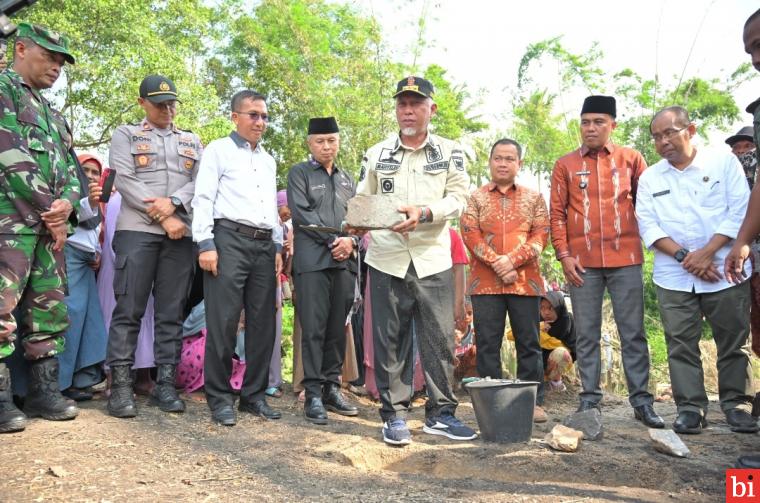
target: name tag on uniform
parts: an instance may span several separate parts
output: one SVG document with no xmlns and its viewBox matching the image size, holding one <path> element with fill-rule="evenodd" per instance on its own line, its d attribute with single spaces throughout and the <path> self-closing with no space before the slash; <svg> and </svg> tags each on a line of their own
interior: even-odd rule
<svg viewBox="0 0 760 503">
<path fill-rule="evenodd" d="M 653 194 L 653 197 L 657 197 L 669 194 L 671 190 L 667 189 Z"/>
<path fill-rule="evenodd" d="M 319 185 L 311 186 L 310 189 L 313 190 L 324 190 L 326 189 L 326 185 L 325 184 L 321 184 Z"/>
</svg>

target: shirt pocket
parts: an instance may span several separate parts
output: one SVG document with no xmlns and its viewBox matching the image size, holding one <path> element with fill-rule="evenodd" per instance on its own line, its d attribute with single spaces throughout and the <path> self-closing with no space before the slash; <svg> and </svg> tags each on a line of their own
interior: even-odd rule
<svg viewBox="0 0 760 503">
<path fill-rule="evenodd" d="M 727 202 L 724 191 L 724 184 L 719 180 L 711 180 L 707 182 L 704 182 L 704 186 L 698 195 L 700 204 L 704 208 L 712 212 L 719 212 L 724 210 L 727 205 Z"/>
<path fill-rule="evenodd" d="M 25 113 L 21 110 L 18 115 L 18 121 L 21 127 L 22 135 L 26 141 L 27 146 L 34 156 L 39 156 L 45 154 L 52 148 L 52 138 L 43 127 L 30 117 L 31 113 Z"/>
<path fill-rule="evenodd" d="M 189 147 L 178 145 L 178 150 L 177 150 L 179 162 L 179 171 L 189 177 L 192 176 L 195 167 L 200 157 L 197 149 Z"/>
<path fill-rule="evenodd" d="M 327 190 L 327 184 L 321 181 L 309 181 L 307 180 L 309 184 L 307 194 L 307 199 L 309 203 L 309 209 L 312 211 L 318 210 L 321 205 Z"/>
<path fill-rule="evenodd" d="M 422 189 L 421 193 L 418 186 L 418 195 L 426 203 L 442 197 L 445 189 L 449 167 L 449 161 L 440 161 L 432 165 L 424 165 L 422 168 L 422 175 L 421 177 Z"/>
<path fill-rule="evenodd" d="M 141 173 L 155 172 L 158 169 L 157 160 L 157 148 L 153 143 L 137 141 L 132 143 L 130 149 L 133 159 L 135 171 L 139 177 Z"/>
</svg>

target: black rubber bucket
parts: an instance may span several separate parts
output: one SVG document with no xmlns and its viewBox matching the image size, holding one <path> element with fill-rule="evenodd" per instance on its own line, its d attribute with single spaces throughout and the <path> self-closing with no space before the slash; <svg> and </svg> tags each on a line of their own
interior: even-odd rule
<svg viewBox="0 0 760 503">
<path fill-rule="evenodd" d="M 482 439 L 487 441 L 503 443 L 513 443 L 526 442 L 531 438 L 533 423 L 533 415 L 538 383 L 533 381 L 505 380 L 501 379 L 491 380 L 486 379 L 467 383 L 465 386 L 470 395 Z"/>
</svg>

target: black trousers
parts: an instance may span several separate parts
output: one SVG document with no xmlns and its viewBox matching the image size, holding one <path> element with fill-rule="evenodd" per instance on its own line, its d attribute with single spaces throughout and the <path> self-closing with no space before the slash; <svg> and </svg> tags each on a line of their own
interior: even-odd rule
<svg viewBox="0 0 760 503">
<path fill-rule="evenodd" d="M 232 359 L 236 342 L 237 328 L 241 312 L 245 310 L 245 348 L 246 368 L 240 394 L 241 402 L 249 402 L 264 398 L 268 382 L 268 375 L 275 337 L 275 300 L 276 294 L 275 257 L 275 243 L 270 240 L 257 240 L 217 225 L 214 230 L 214 240 L 218 254 L 218 277 L 204 270 L 204 290 L 207 332 L 204 365 L 205 391 L 209 407 L 213 410 L 225 405 L 234 405 L 234 394 L 229 382 L 232 370 Z"/>
<path fill-rule="evenodd" d="M 452 389 L 454 351 L 453 274 L 451 269 L 419 279 L 415 269 L 411 263 L 404 278 L 398 278 L 370 267 L 370 280 L 375 372 L 376 381 L 381 403 L 380 415 L 384 422 L 396 416 L 405 417 L 410 405 L 413 394 L 412 383 L 413 371 L 413 334 L 411 327 L 413 320 L 420 357 L 427 389 L 426 418 L 446 413 L 453 414 L 458 403 Z"/>
<path fill-rule="evenodd" d="M 154 355 L 156 364 L 177 364 L 180 357 L 185 306 L 191 285 L 195 259 L 194 246 L 190 237 L 173 240 L 164 235 L 133 231 L 116 231 L 112 245 L 115 252 L 114 291 L 116 302 L 110 326 L 107 353 L 108 366 L 133 365 L 138 336 L 142 320 L 151 291 L 154 297 Z"/>
<path fill-rule="evenodd" d="M 478 373 L 481 377 L 502 378 L 502 370 L 500 353 L 505 332 L 506 318 L 508 313 L 517 352 L 517 379 L 538 382 L 537 405 L 543 404 L 544 394 L 544 374 L 542 354 L 539 342 L 540 298 L 536 296 L 528 296 L 504 294 L 502 295 L 472 295 L 474 329 L 476 334 L 477 366 Z"/>
<path fill-rule="evenodd" d="M 321 397 L 322 384 L 340 384 L 340 378 L 346 347 L 346 320 L 353 302 L 355 275 L 347 269 L 327 269 L 318 271 L 299 273 L 294 275 L 295 288 L 297 292 L 298 315 L 302 330 L 301 346 L 304 377 L 302 383 L 307 397 Z"/>
</svg>

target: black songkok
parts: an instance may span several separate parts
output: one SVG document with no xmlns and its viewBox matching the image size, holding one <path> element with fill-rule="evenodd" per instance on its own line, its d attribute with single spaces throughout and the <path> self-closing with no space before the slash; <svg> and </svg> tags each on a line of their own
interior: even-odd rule
<svg viewBox="0 0 760 503">
<path fill-rule="evenodd" d="M 599 95 L 593 95 L 588 97 L 584 101 L 583 106 L 581 111 L 581 115 L 587 113 L 601 113 L 610 115 L 614 119 L 616 116 L 616 102 L 615 97 Z"/>
<path fill-rule="evenodd" d="M 322 118 L 311 118 L 309 121 L 308 130 L 308 134 L 325 134 L 338 133 L 339 131 L 338 125 L 334 117 L 326 117 Z"/>
</svg>

